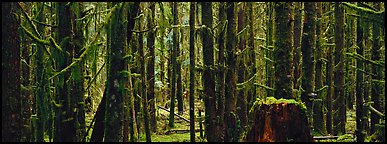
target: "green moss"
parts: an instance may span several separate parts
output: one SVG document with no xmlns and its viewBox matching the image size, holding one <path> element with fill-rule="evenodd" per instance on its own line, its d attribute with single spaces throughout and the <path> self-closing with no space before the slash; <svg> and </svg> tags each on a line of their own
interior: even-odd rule
<svg viewBox="0 0 387 144">
<path fill-rule="evenodd" d="M 355 140 L 354 136 L 351 134 L 343 134 L 345 135 L 341 135 L 337 140 L 337 142 L 354 142 Z"/>
<path fill-rule="evenodd" d="M 294 99 L 282 99 L 284 98 L 277 99 L 274 97 L 268 97 L 267 96 L 266 101 L 261 100 L 263 99 L 257 98 L 257 99 L 254 103 L 251 109 L 250 108 L 250 113 L 253 112 L 254 108 L 257 106 L 259 106 L 263 104 L 268 105 L 277 104 L 281 103 L 294 104 L 299 107 L 301 108 L 301 110 L 305 111 L 306 109 L 306 108 L 305 104 L 299 101 L 297 101 Z"/>
<path fill-rule="evenodd" d="M 173 133 L 175 134 L 163 135 L 152 134 L 152 142 L 190 142 L 190 133 Z M 204 142 L 204 139 L 200 139 L 200 133 L 198 132 L 195 133 L 196 139 L 195 137 L 196 142 Z M 142 134 L 140 137 L 140 142 L 144 142 L 146 141 L 145 136 L 145 134 Z"/>
</svg>

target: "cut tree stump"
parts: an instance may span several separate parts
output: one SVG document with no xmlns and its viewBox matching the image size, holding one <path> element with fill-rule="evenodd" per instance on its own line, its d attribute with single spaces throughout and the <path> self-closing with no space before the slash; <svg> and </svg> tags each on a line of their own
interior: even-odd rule
<svg viewBox="0 0 387 144">
<path fill-rule="evenodd" d="M 254 104 L 250 111 L 250 118 L 249 128 L 246 137 L 246 141 L 253 142 L 314 142 L 313 138 L 310 132 L 306 115 L 306 109 L 304 104 L 300 102 L 297 102 L 293 99 L 286 100 L 284 99 L 280 99 L 278 100 L 273 97 L 268 97 L 266 102 L 258 99 Z"/>
</svg>

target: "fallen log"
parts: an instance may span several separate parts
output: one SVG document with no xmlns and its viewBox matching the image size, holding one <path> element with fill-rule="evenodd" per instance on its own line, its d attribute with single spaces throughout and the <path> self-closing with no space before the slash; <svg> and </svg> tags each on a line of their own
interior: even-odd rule
<svg viewBox="0 0 387 144">
<path fill-rule="evenodd" d="M 318 140 L 331 139 L 336 139 L 340 137 L 338 136 L 314 136 L 313 138 L 314 140 Z"/>
<path fill-rule="evenodd" d="M 251 142 L 314 142 L 313 138 L 310 132 L 306 115 L 306 108 L 304 104 L 293 99 L 280 99 L 278 100 L 273 97 L 268 97 L 265 101 L 258 99 L 254 104 L 250 111 L 249 119 L 252 120 L 249 124 L 247 130 L 246 141 Z"/>
<path fill-rule="evenodd" d="M 168 131 L 164 133 L 167 135 L 177 133 L 181 134 L 182 133 L 188 133 L 191 131 L 188 129 L 170 129 L 172 130 L 168 130 Z M 200 129 L 195 129 L 195 132 L 200 132 Z"/>
<path fill-rule="evenodd" d="M 189 122 L 187 123 L 191 122 L 187 119 L 175 113 L 174 114 L 174 115 L 184 120 L 185 121 Z M 168 112 L 171 112 L 169 110 L 161 106 L 158 106 L 158 108 L 162 109 Z"/>
</svg>

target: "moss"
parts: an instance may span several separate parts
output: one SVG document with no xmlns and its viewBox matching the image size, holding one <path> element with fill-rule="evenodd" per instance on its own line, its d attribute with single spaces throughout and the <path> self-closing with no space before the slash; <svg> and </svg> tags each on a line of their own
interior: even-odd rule
<svg viewBox="0 0 387 144">
<path fill-rule="evenodd" d="M 277 99 L 274 97 L 267 97 L 265 102 L 263 99 L 257 98 L 253 105 L 249 111 L 250 114 L 253 114 L 255 110 L 255 109 L 259 109 L 263 104 L 268 105 L 277 104 L 281 103 L 294 104 L 301 109 L 302 112 L 306 112 L 306 107 L 304 103 L 299 101 L 297 101 L 294 99 L 282 99 L 284 98 Z M 256 108 L 257 107 L 259 108 Z"/>
<path fill-rule="evenodd" d="M 355 140 L 354 136 L 351 134 L 343 134 L 345 135 L 341 135 L 337 140 L 337 142 L 354 142 Z"/>
</svg>

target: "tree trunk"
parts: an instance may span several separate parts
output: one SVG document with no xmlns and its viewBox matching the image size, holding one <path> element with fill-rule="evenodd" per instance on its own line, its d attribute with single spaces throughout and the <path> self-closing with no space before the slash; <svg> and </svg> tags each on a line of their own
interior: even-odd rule
<svg viewBox="0 0 387 144">
<path fill-rule="evenodd" d="M 340 135 L 345 134 L 346 111 L 344 92 L 344 54 L 345 50 L 343 41 L 344 39 L 344 33 L 343 29 L 344 25 L 344 10 L 342 7 L 341 3 L 337 2 L 335 4 L 335 44 L 336 46 L 334 54 L 334 64 L 335 68 L 334 73 L 334 85 L 333 110 L 333 134 L 336 135 Z"/>
<path fill-rule="evenodd" d="M 74 85 L 73 94 L 71 94 L 75 97 L 76 101 L 77 112 L 76 113 L 76 132 L 77 130 L 75 142 L 83 142 L 85 141 L 84 136 L 86 132 L 85 112 L 84 108 L 85 104 L 84 97 L 84 62 L 82 59 L 73 69 L 73 75 Z M 84 41 L 85 37 L 83 35 L 83 25 L 84 27 L 83 21 L 75 21 L 74 28 L 75 32 L 75 36 L 74 40 L 75 44 L 74 57 L 72 58 L 79 58 L 83 51 L 82 50 L 83 47 L 85 42 Z M 73 7 L 74 5 L 75 18 L 78 19 L 83 17 L 82 13 L 84 8 L 83 3 L 74 3 Z"/>
<path fill-rule="evenodd" d="M 21 91 L 20 82 L 20 42 L 18 28 L 19 30 L 19 22 L 16 17 L 18 12 L 16 7 L 17 3 L 12 3 L 2 3 L 2 142 L 18 142 L 20 139 L 22 124 L 21 115 L 19 114 L 21 110 L 20 101 L 20 89 Z"/>
<path fill-rule="evenodd" d="M 95 119 L 95 122 L 93 126 L 93 130 L 91 135 L 90 142 L 101 142 L 103 141 L 104 131 L 105 127 L 104 122 L 106 107 L 106 99 L 107 87 L 105 87 L 105 88 L 102 99 L 98 107 L 93 119 Z"/>
<path fill-rule="evenodd" d="M 243 51 L 245 50 L 246 46 L 246 32 L 243 32 L 239 35 L 238 48 L 241 53 L 237 56 L 237 76 L 238 74 L 237 81 L 239 83 L 243 83 L 245 80 L 245 55 Z M 246 100 L 247 100 L 246 96 L 245 89 L 241 89 L 237 90 L 237 114 L 240 121 L 241 130 L 240 135 L 245 129 L 245 128 L 247 121 L 247 113 Z M 240 33 L 245 27 L 245 7 L 245 3 L 243 3 L 238 6 L 238 33 Z"/>
<path fill-rule="evenodd" d="M 256 56 L 254 44 L 254 36 L 255 38 L 254 29 L 254 22 L 255 20 L 253 16 L 254 16 L 254 11 L 253 7 L 254 3 L 250 2 L 247 3 L 247 8 L 246 23 L 249 25 L 248 30 L 248 37 L 247 35 L 248 40 L 247 44 L 248 52 L 248 57 L 246 58 L 246 62 L 249 67 L 248 70 L 247 74 L 247 78 L 250 78 L 255 76 L 257 70 L 256 67 Z M 257 97 L 257 94 L 255 85 L 251 85 L 253 86 L 248 86 L 250 87 L 247 93 L 247 102 L 248 102 L 247 106 L 247 110 L 249 110 L 251 107 L 253 103 L 253 101 L 255 101 Z M 254 82 L 256 82 L 256 76 L 254 79 Z"/>
<path fill-rule="evenodd" d="M 177 61 L 177 57 L 178 49 L 177 51 L 178 45 L 177 47 L 178 39 L 178 33 L 177 28 L 173 28 L 173 32 L 172 57 L 171 56 L 172 64 L 172 74 L 171 76 L 172 80 L 171 85 L 172 83 L 171 95 L 170 114 L 169 122 L 169 126 L 173 128 L 174 126 L 174 113 L 175 103 L 176 89 L 176 85 Z M 178 24 L 178 14 L 177 3 L 175 2 L 171 5 L 173 12 L 173 24 L 176 25 Z"/>
<path fill-rule="evenodd" d="M 141 92 L 142 106 L 143 106 L 142 110 L 142 114 L 144 118 L 144 125 L 146 137 L 146 141 L 149 142 L 151 142 L 150 132 L 149 123 L 149 112 L 148 107 L 147 88 L 147 83 L 148 83 L 146 78 L 145 61 L 144 47 L 143 44 L 144 44 L 143 39 L 143 33 L 139 33 L 139 38 L 138 36 L 139 42 L 139 52 L 140 60 L 139 58 L 141 65 L 140 69 L 141 77 Z M 142 17 L 140 17 L 138 23 L 139 21 L 138 25 L 140 32 L 143 28 L 142 23 L 144 22 Z M 142 10 L 141 5 L 140 4 L 140 14 Z"/>
<path fill-rule="evenodd" d="M 266 84 L 269 87 L 274 88 L 274 73 L 273 52 L 274 48 L 273 35 L 274 29 L 273 31 L 274 23 L 274 3 L 269 2 L 268 4 L 267 2 L 267 26 L 266 31 L 267 29 L 266 42 L 266 81 L 267 79 Z M 271 90 L 267 90 L 267 96 L 273 96 L 274 94 L 275 93 Z"/>
<path fill-rule="evenodd" d="M 273 39 L 274 35 L 274 4 L 269 2 L 268 2 L 266 6 L 266 33 L 266 40 L 265 59 L 265 63 L 266 69 L 265 67 L 266 79 L 266 85 L 269 87 L 274 88 L 274 68 L 273 57 L 274 43 Z M 268 96 L 272 96 L 274 95 L 274 91 L 266 89 L 267 93 L 268 94 L 263 97 L 265 98 Z"/>
<path fill-rule="evenodd" d="M 44 46 L 42 45 L 38 45 L 36 51 L 35 62 L 36 66 L 35 73 L 35 82 L 37 83 L 38 87 L 35 92 L 36 105 L 37 113 L 37 121 L 36 138 L 36 142 L 43 142 L 44 140 L 44 131 L 46 126 L 47 113 L 46 108 L 47 108 L 45 103 L 46 99 L 45 84 L 47 81 L 47 76 L 43 73 L 44 69 L 43 59 L 44 57 Z M 38 7 L 42 8 L 41 9 L 41 13 L 36 14 L 38 15 L 37 20 L 41 22 L 45 22 L 44 19 L 44 12 L 43 14 L 44 9 L 44 5 L 43 3 L 39 3 Z M 38 24 L 37 28 L 39 32 L 43 32 L 44 30 L 44 26 Z"/>
<path fill-rule="evenodd" d="M 296 89 L 298 91 L 297 96 L 299 96 L 300 92 L 300 87 L 301 83 L 300 77 L 301 79 L 301 72 L 302 68 L 301 61 L 301 43 L 302 25 L 302 2 L 295 2 L 294 5 L 295 6 L 294 11 L 294 51 L 293 56 L 294 74 L 293 83 L 294 89 Z"/>
<path fill-rule="evenodd" d="M 190 32 L 190 51 L 189 49 L 190 55 L 190 91 L 189 95 L 190 115 L 190 142 L 195 142 L 195 116 L 194 111 L 195 107 L 194 106 L 195 86 L 195 34 L 195 27 L 194 29 L 195 23 L 195 2 L 191 2 L 190 5 L 190 14 L 189 18 Z"/>
<path fill-rule="evenodd" d="M 254 103 L 250 117 L 252 121 L 251 126 L 247 133 L 246 141 L 253 142 L 313 142 L 313 138 L 310 131 L 307 121 L 305 105 L 294 100 L 277 100 L 272 97 L 268 97 L 268 100 L 265 102 L 259 100 Z"/>
<path fill-rule="evenodd" d="M 293 35 L 293 15 L 292 4 L 288 2 L 283 3 L 275 3 L 274 10 L 275 8 L 275 20 L 274 39 L 275 43 L 274 44 L 275 72 L 275 87 L 274 98 L 281 98 L 290 99 L 294 98 L 292 92 L 292 70 L 293 72 L 292 65 L 292 57 Z"/>
<path fill-rule="evenodd" d="M 134 143 L 137 139 L 136 132 L 136 109 L 137 95 L 137 89 L 136 78 L 131 78 L 133 77 L 129 76 L 130 88 L 131 88 L 129 96 L 129 100 L 125 102 L 129 102 L 129 121 L 130 137 L 130 141 Z M 135 20 L 134 18 L 138 16 L 139 6 L 140 2 L 136 2 L 130 7 L 132 7 L 129 12 L 127 16 L 127 22 L 128 20 L 127 27 L 127 44 L 131 43 L 131 54 L 134 58 L 132 59 L 135 59 L 135 54 L 137 51 L 135 44 L 135 40 L 132 39 L 132 31 L 135 25 Z M 136 63 L 132 63 L 135 65 L 127 69 L 130 69 L 130 73 L 138 73 Z"/>
<path fill-rule="evenodd" d="M 377 110 L 381 110 L 381 106 L 380 97 L 382 89 L 380 80 L 382 80 L 382 67 L 376 65 L 372 65 L 372 73 L 375 75 L 372 75 L 371 90 L 371 99 L 373 103 L 373 107 Z M 371 60 L 375 61 L 379 61 L 381 58 L 380 54 L 380 50 L 381 34 L 380 36 L 381 27 L 378 23 L 374 22 L 373 23 L 372 38 L 373 44 L 372 42 Z M 380 118 L 376 113 L 372 112 L 371 113 L 371 117 L 370 134 L 372 134 L 376 131 L 375 124 L 379 124 L 379 120 Z M 374 3 L 375 7 L 376 10 L 380 10 L 381 7 L 379 2 L 375 2 L 377 3 Z"/>
<path fill-rule="evenodd" d="M 364 142 L 365 138 L 364 124 L 366 120 L 363 111 L 364 111 L 363 107 L 364 99 L 364 73 L 357 70 L 356 75 L 356 132 L 355 130 L 356 137 L 356 141 L 359 142 Z M 357 50 L 357 54 L 364 56 L 364 28 L 364 21 L 359 19 L 357 21 L 357 44 L 358 48 Z M 364 63 L 363 61 L 358 59 L 356 62 L 357 62 L 357 69 L 364 70 Z"/>
<path fill-rule="evenodd" d="M 215 77 L 214 70 L 210 68 L 214 67 L 214 50 L 213 37 L 210 33 L 210 28 L 212 28 L 212 24 L 213 20 L 212 15 L 212 3 L 202 2 L 202 20 L 205 27 L 202 32 L 203 52 L 203 56 L 204 68 L 203 75 L 202 79 L 203 79 L 204 90 L 203 94 L 204 94 L 206 125 L 206 129 L 207 141 L 211 142 L 214 141 L 218 141 L 216 135 L 216 118 L 216 108 L 215 85 Z"/>
<path fill-rule="evenodd" d="M 229 142 L 238 141 L 239 141 L 238 129 L 237 127 L 235 114 L 236 112 L 236 79 L 237 81 L 236 72 L 236 53 L 235 55 L 236 41 L 237 40 L 236 35 L 235 11 L 236 6 L 234 2 L 227 2 L 226 8 L 228 25 L 227 23 L 226 51 L 227 53 L 226 62 L 226 66 L 227 72 L 226 76 L 225 99 L 228 101 L 225 101 L 225 120 L 226 124 L 225 131 L 225 141 Z"/>
<path fill-rule="evenodd" d="M 20 32 L 21 48 L 21 67 L 22 71 L 21 78 L 21 85 L 26 89 L 21 89 L 21 110 L 22 108 L 21 114 L 22 122 L 20 142 L 30 142 L 32 141 L 31 136 L 35 136 L 31 133 L 32 128 L 31 121 L 32 107 L 33 89 L 29 88 L 28 87 L 32 85 L 31 79 L 33 72 L 31 59 L 29 55 L 32 53 L 31 50 L 31 43 L 30 39 L 27 38 L 27 34 L 24 32 Z M 42 51 L 43 53 L 43 49 L 41 49 Z"/>
<path fill-rule="evenodd" d="M 75 121 L 75 114 L 73 110 L 75 107 L 75 101 L 73 97 L 71 97 L 71 88 L 73 88 L 73 81 L 69 79 L 72 71 L 67 71 L 62 74 L 58 75 L 58 79 L 56 88 L 56 92 L 57 102 L 59 106 L 56 112 L 55 128 L 55 132 L 54 141 L 59 142 L 70 142 L 75 141 L 76 132 Z M 63 51 L 61 52 L 57 50 L 55 55 L 57 55 L 56 60 L 56 71 L 59 71 L 65 68 L 71 63 L 74 52 L 74 46 L 72 43 L 73 39 L 72 23 L 74 14 L 70 7 L 64 2 L 57 3 L 57 8 L 58 36 L 57 38 Z M 68 52 L 71 55 L 67 55 Z"/>
<path fill-rule="evenodd" d="M 155 44 L 154 46 L 155 38 L 155 31 L 151 30 L 148 33 L 148 38 L 147 43 L 149 51 L 150 56 L 147 69 L 148 73 L 147 79 L 149 84 L 148 91 L 147 90 L 148 94 L 147 95 L 149 99 L 150 103 L 149 107 L 150 117 L 150 127 L 152 132 L 156 132 L 157 127 L 156 126 L 157 122 L 156 124 L 155 104 L 155 100 L 154 95 L 155 95 L 154 88 L 155 78 L 154 74 L 155 56 Z M 154 24 L 155 12 L 155 3 L 151 2 L 149 7 L 150 7 L 151 14 L 148 15 L 148 29 L 152 29 Z"/>
<path fill-rule="evenodd" d="M 123 19 L 126 15 L 125 10 L 122 3 L 113 3 L 112 6 L 116 8 L 112 13 L 112 20 L 110 24 L 110 28 L 111 36 L 110 34 L 111 41 L 110 39 L 111 46 L 108 50 L 109 54 L 108 59 L 109 62 L 107 66 L 108 70 L 106 108 L 104 141 L 109 142 L 117 142 L 122 141 L 122 123 L 121 121 L 123 117 L 122 115 L 123 107 L 123 94 L 125 94 L 124 84 L 125 80 L 124 76 L 122 73 L 125 69 L 124 70 L 125 61 L 121 58 L 125 56 L 124 50 L 125 46 L 126 27 L 123 24 Z"/>
<path fill-rule="evenodd" d="M 316 24 L 315 20 L 316 16 L 316 3 L 312 2 L 305 2 L 304 5 L 305 12 L 303 32 L 302 43 L 301 47 L 302 51 L 302 73 L 303 71 L 302 80 L 302 87 L 305 91 L 301 94 L 301 100 L 305 103 L 307 107 L 307 111 L 308 121 L 311 126 L 312 122 L 312 101 L 314 93 L 315 68 L 314 57 L 314 53 L 316 45 L 316 36 L 315 38 L 316 32 Z"/>
<path fill-rule="evenodd" d="M 218 72 L 219 94 L 217 99 L 218 104 L 217 113 L 219 116 L 219 122 L 217 127 L 218 140 L 220 141 L 224 141 L 224 131 L 225 125 L 224 121 L 225 107 L 225 60 L 224 52 L 225 46 L 226 18 L 225 9 L 226 4 L 225 2 L 221 2 L 219 8 L 219 15 L 220 25 L 221 25 L 218 30 L 219 30 L 218 43 L 219 50 L 218 57 Z"/>
<path fill-rule="evenodd" d="M 326 74 L 326 85 L 328 86 L 327 90 L 327 94 L 325 99 L 327 111 L 326 114 L 326 126 L 327 132 L 328 134 L 332 134 L 332 104 L 333 86 L 333 52 L 334 48 L 332 45 L 327 48 L 327 55 Z M 333 35 L 333 28 L 331 28 L 327 30 L 328 35 Z M 328 39 L 328 43 L 333 43 L 333 39 L 331 38 L 332 39 Z M 328 10 L 330 10 L 330 4 L 327 4 Z"/>
<path fill-rule="evenodd" d="M 322 100 L 323 96 L 323 92 L 321 89 L 323 86 L 323 77 L 322 79 L 323 71 L 323 67 L 322 69 L 323 63 L 323 48 L 322 29 L 322 2 L 318 2 L 317 5 L 317 13 L 316 32 L 317 36 L 316 45 L 316 70 L 315 85 L 317 90 L 317 97 L 319 98 L 314 100 L 313 109 L 313 126 L 314 130 L 322 135 L 326 135 L 325 120 L 324 122 L 323 115 L 323 105 Z"/>
<path fill-rule="evenodd" d="M 183 113 L 183 98 L 182 94 L 183 94 L 182 90 L 183 90 L 182 84 L 181 67 L 182 55 L 181 57 L 180 43 L 184 42 L 182 40 L 182 38 L 180 42 L 179 39 L 179 35 L 181 39 L 182 37 L 180 33 L 178 33 L 182 30 L 180 28 L 176 28 L 176 31 L 174 31 L 177 36 L 176 43 L 173 44 L 176 44 L 176 49 L 177 53 L 176 58 L 176 65 L 177 83 L 177 90 L 176 97 L 178 106 L 178 113 L 181 114 Z M 178 8 L 176 11 L 176 24 L 179 24 L 179 19 Z M 177 4 L 178 6 L 178 3 Z"/>
</svg>

